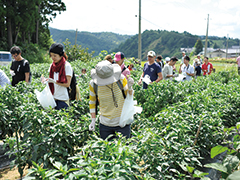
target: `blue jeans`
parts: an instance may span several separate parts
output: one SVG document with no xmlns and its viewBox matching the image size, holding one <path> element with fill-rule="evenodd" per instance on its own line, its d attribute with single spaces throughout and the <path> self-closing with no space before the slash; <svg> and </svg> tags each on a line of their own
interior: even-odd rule
<svg viewBox="0 0 240 180">
<path fill-rule="evenodd" d="M 57 105 L 55 108 L 57 110 L 63 109 L 67 109 L 69 107 L 68 104 L 63 101 L 57 100 L 55 100 L 55 101 Z"/>
<path fill-rule="evenodd" d="M 120 126 L 112 127 L 106 126 L 100 123 L 99 130 L 100 128 L 100 137 L 105 140 L 109 135 L 115 135 L 110 138 L 107 140 L 111 140 L 115 138 L 116 138 L 116 132 L 117 132 L 121 133 L 124 137 L 129 138 L 130 138 L 131 132 L 131 125 L 126 125 L 125 127 L 121 128 Z"/>
</svg>

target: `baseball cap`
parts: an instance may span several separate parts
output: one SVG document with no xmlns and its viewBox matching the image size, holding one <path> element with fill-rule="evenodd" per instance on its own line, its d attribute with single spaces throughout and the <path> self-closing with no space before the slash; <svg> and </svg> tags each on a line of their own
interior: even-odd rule
<svg viewBox="0 0 240 180">
<path fill-rule="evenodd" d="M 157 54 L 153 51 L 149 51 L 147 56 L 155 57 L 156 55 Z"/>
<path fill-rule="evenodd" d="M 121 61 L 119 60 L 124 59 L 124 54 L 121 52 L 117 52 L 115 55 L 114 60 L 117 61 Z"/>
<path fill-rule="evenodd" d="M 168 58 L 167 56 L 165 59 L 166 62 L 169 62 L 170 60 L 169 56 Z"/>
</svg>

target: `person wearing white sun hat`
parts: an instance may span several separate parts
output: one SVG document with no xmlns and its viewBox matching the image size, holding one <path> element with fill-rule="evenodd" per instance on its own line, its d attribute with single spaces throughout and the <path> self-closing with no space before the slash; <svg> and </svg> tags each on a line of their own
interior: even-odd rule
<svg viewBox="0 0 240 180">
<path fill-rule="evenodd" d="M 109 140 L 115 138 L 115 133 L 118 132 L 122 134 L 127 138 L 130 138 L 131 130 L 131 124 L 129 124 L 124 127 L 123 128 L 119 126 L 119 122 L 124 102 L 124 97 L 123 92 L 126 96 L 127 93 L 132 93 L 132 86 L 134 82 L 130 76 L 127 81 L 124 75 L 121 74 L 121 67 L 117 64 L 113 64 L 106 60 L 105 60 L 98 63 L 95 68 L 91 70 L 91 75 L 92 79 L 89 84 L 90 90 L 90 100 L 89 102 L 92 121 L 89 127 L 90 132 L 95 130 L 96 116 L 96 111 L 97 101 L 99 101 L 100 121 L 99 127 L 101 139 L 106 139 L 109 135 L 113 135 Z M 122 85 L 122 89 L 120 89 L 119 80 Z"/>
</svg>

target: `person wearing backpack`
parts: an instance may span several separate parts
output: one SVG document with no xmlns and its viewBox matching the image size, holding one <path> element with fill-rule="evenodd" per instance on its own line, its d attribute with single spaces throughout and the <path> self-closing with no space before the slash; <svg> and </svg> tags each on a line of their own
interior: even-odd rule
<svg viewBox="0 0 240 180">
<path fill-rule="evenodd" d="M 98 63 L 95 68 L 91 70 L 91 75 L 92 79 L 89 84 L 90 90 L 90 99 L 89 103 L 91 116 L 92 120 L 89 126 L 90 132 L 95 130 L 96 117 L 97 111 L 97 102 L 99 102 L 100 118 L 99 131 L 100 129 L 100 135 L 102 139 L 106 139 L 110 135 L 114 135 L 108 139 L 110 140 L 116 137 L 115 134 L 117 132 L 121 133 L 125 138 L 130 138 L 131 132 L 131 124 L 129 124 L 124 127 L 123 128 L 119 126 L 119 122 L 121 115 L 124 102 L 124 95 L 126 96 L 127 93 L 132 93 L 132 86 L 134 82 L 130 76 L 127 81 L 126 77 L 121 73 L 121 69 L 119 65 L 113 64 L 106 60 L 105 60 Z"/>
<path fill-rule="evenodd" d="M 73 72 L 72 68 L 69 62 L 67 62 L 68 57 L 64 51 L 63 49 L 63 45 L 59 43 L 55 43 L 53 44 L 52 44 L 49 50 L 50 57 L 52 58 L 53 62 L 50 66 L 49 71 L 49 76 L 50 77 L 45 80 L 49 83 L 49 86 L 57 105 L 55 109 L 59 110 L 61 109 L 65 109 L 69 107 L 69 94 L 68 89 L 70 86 L 72 80 Z"/>
<path fill-rule="evenodd" d="M 12 56 L 14 59 L 12 62 L 10 69 L 10 73 L 12 77 L 12 83 L 11 81 L 12 86 L 16 86 L 19 82 L 24 81 L 27 83 L 30 83 L 31 79 L 31 75 L 29 62 L 21 56 L 21 49 L 17 46 L 13 46 L 10 50 L 10 52 Z"/>
</svg>

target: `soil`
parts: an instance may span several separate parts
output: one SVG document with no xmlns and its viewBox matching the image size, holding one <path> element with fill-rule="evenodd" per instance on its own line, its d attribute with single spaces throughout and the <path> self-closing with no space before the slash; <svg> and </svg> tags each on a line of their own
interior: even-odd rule
<svg viewBox="0 0 240 180">
<path fill-rule="evenodd" d="M 20 173 L 19 175 L 17 167 L 15 167 L 12 169 L 9 168 L 4 170 L 0 170 L 0 180 L 13 180 L 20 179 Z M 23 177 L 24 176 L 28 173 L 27 169 L 24 169 L 24 173 Z"/>
</svg>

